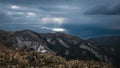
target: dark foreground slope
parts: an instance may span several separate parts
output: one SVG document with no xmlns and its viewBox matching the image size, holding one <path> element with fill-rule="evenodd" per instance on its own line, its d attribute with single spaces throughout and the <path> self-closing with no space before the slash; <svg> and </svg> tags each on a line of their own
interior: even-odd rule
<svg viewBox="0 0 120 68">
<path fill-rule="evenodd" d="M 112 56 L 113 62 L 118 68 L 120 67 L 120 36 L 106 36 L 108 37 L 104 37 L 92 38 L 88 40 L 95 42 L 94 43 L 101 45 L 102 48 L 103 46 L 104 51 L 110 56 Z"/>
<path fill-rule="evenodd" d="M 52 54 L 46 54 L 40 53 L 26 49 L 27 48 L 22 48 L 19 50 L 14 50 L 4 46 L 1 43 L 0 45 L 0 68 L 113 68 L 111 64 L 104 63 L 102 62 L 90 61 L 86 61 L 70 60 L 68 61 L 63 58 L 62 58 L 58 56 L 56 56 Z"/>
</svg>

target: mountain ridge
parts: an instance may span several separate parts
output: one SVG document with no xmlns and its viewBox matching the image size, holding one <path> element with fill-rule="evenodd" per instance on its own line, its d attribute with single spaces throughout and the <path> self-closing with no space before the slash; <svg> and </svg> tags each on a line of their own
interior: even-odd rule
<svg viewBox="0 0 120 68">
<path fill-rule="evenodd" d="M 97 44 L 92 41 L 86 40 L 84 40 L 76 36 L 74 36 L 67 34 L 59 32 L 55 33 L 39 33 L 29 30 L 22 30 L 20 31 L 11 32 L 9 31 L 10 32 L 4 31 L 6 32 L 0 32 L 0 43 L 2 43 L 8 47 L 10 47 L 16 50 L 18 50 L 23 47 L 25 47 L 29 49 L 29 50 L 33 50 L 37 52 L 45 53 L 49 54 L 50 53 L 66 58 L 68 60 L 72 59 L 85 60 L 90 60 L 101 61 L 111 63 L 113 62 L 113 57 L 106 53 L 106 52 L 104 47 L 101 47 L 101 45 Z"/>
</svg>

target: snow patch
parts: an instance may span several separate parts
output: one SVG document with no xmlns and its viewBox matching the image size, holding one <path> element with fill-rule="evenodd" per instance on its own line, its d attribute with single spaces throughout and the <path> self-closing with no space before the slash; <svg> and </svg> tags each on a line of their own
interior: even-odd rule
<svg viewBox="0 0 120 68">
<path fill-rule="evenodd" d="M 80 47 L 81 48 L 85 49 L 89 51 L 93 54 L 98 58 L 101 60 L 102 60 L 102 55 L 100 55 L 97 51 L 90 47 L 83 44 L 81 44 Z"/>
<path fill-rule="evenodd" d="M 39 52 L 45 53 L 47 51 L 45 49 L 41 44 L 38 49 L 38 53 Z"/>
<path fill-rule="evenodd" d="M 50 38 L 45 39 L 48 40 L 46 41 L 50 43 L 52 39 Z"/>
<path fill-rule="evenodd" d="M 58 39 L 61 44 L 68 48 L 71 48 L 69 46 L 60 39 Z"/>
<path fill-rule="evenodd" d="M 68 55 L 69 54 L 69 50 L 66 50 L 65 55 Z"/>
</svg>

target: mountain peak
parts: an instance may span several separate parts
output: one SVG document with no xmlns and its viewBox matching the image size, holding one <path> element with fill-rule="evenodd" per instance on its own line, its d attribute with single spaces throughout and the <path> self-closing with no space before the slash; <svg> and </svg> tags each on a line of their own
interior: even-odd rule
<svg viewBox="0 0 120 68">
<path fill-rule="evenodd" d="M 17 31 L 15 32 L 33 32 L 33 31 L 28 29 L 24 29 L 25 30 Z"/>
</svg>

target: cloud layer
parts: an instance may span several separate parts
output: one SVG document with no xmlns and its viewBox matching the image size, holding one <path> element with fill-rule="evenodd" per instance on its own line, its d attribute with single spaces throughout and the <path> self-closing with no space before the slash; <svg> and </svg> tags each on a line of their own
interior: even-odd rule
<svg viewBox="0 0 120 68">
<path fill-rule="evenodd" d="M 109 34 L 109 31 L 114 30 L 120 30 L 119 28 L 120 26 L 120 1 L 118 0 L 0 0 L 0 25 L 5 26 L 8 24 L 14 24 L 13 26 L 17 24 L 22 24 L 20 25 L 26 24 L 34 26 L 35 26 L 37 27 L 31 27 L 34 29 L 39 29 L 39 30 L 44 32 L 45 31 L 49 31 L 49 30 L 54 32 L 59 31 L 65 32 L 72 33 L 71 30 L 72 32 L 74 28 L 78 28 L 79 30 L 75 31 L 77 32 L 81 29 L 75 26 L 88 25 L 93 25 L 99 28 L 96 29 L 104 28 Z M 89 33 L 93 33 L 94 29 L 90 30 L 86 29 L 81 30 L 84 31 L 88 31 Z M 64 27 L 66 25 L 75 25 L 70 28 Z M 1 29 L 5 28 L 6 30 L 8 29 L 4 27 L 0 27 L 0 29 Z M 37 26 L 35 25 L 40 25 L 42 26 Z M 28 26 L 26 28 L 30 27 L 32 26 Z M 86 28 L 90 28 L 88 27 L 83 27 Z M 85 33 L 87 32 L 83 32 L 83 34 Z M 101 32 L 100 29 L 99 31 Z M 21 29 L 20 27 L 19 29 Z M 46 28 L 43 28 L 44 27 Z"/>
<path fill-rule="evenodd" d="M 118 1 L 115 0 L 113 3 L 102 5 L 96 6 L 89 10 L 85 12 L 85 14 L 98 15 L 120 15 L 120 1 L 116 0 Z"/>
</svg>

